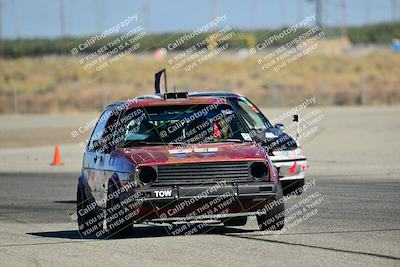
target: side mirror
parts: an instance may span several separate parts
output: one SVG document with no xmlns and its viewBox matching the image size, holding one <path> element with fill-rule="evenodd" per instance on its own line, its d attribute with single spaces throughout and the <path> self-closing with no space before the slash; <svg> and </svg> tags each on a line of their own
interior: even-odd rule
<svg viewBox="0 0 400 267">
<path fill-rule="evenodd" d="M 280 123 L 276 124 L 275 123 L 275 128 L 277 128 L 282 131 L 284 130 L 284 125 Z"/>
</svg>

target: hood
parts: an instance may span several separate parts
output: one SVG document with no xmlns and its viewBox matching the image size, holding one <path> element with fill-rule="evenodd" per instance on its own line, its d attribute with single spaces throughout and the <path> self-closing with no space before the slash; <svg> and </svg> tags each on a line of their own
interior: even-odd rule
<svg viewBox="0 0 400 267">
<path fill-rule="evenodd" d="M 174 146 L 149 146 L 125 148 L 119 149 L 118 153 L 130 160 L 133 164 L 141 166 L 152 165 L 177 164 L 192 163 L 227 161 L 242 161 L 263 160 L 267 157 L 264 149 L 257 146 L 252 143 L 238 143 L 228 142 L 226 143 L 218 143 L 189 146 L 188 147 Z"/>
<path fill-rule="evenodd" d="M 292 137 L 285 133 L 281 130 L 275 127 L 272 127 L 256 134 L 255 137 L 255 141 L 257 142 L 261 142 L 263 146 L 268 148 L 269 153 L 276 150 L 278 151 L 283 150 L 293 150 L 297 148 L 298 148 L 297 143 Z"/>
</svg>

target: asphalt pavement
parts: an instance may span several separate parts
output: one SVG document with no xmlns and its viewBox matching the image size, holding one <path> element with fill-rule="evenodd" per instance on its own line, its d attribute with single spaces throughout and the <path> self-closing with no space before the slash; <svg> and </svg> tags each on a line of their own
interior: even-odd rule
<svg viewBox="0 0 400 267">
<path fill-rule="evenodd" d="M 30 146 L 26 148 L 14 139 L 15 146 L 0 147 L 0 266 L 51 266 L 92 265 L 167 266 L 270 266 L 274 265 L 313 266 L 400 266 L 400 154 L 400 144 L 397 140 L 400 127 L 399 108 L 337 108 L 320 110 L 325 114 L 325 118 L 317 123 L 318 131 L 304 140 L 303 144 L 310 166 L 306 174 L 310 185 L 304 194 L 285 200 L 287 214 L 284 231 L 278 232 L 258 232 L 256 221 L 250 218 L 244 227 L 225 227 L 220 224 L 209 224 L 193 235 L 171 235 L 163 225 L 137 225 L 126 238 L 108 240 L 82 239 L 77 231 L 77 225 L 68 214 L 74 209 L 76 196 L 76 185 L 82 153 L 74 138 L 60 146 L 64 165 L 60 167 L 50 166 L 54 147 L 41 136 L 42 147 L 34 147 L 35 138 L 28 129 L 36 129 L 35 134 L 45 134 L 49 127 L 41 115 L 36 119 L 43 123 L 41 130 L 34 127 L 31 116 L 22 124 L 10 123 L 14 118 L 1 118 L 2 124 L 1 134 L 3 144 L 7 144 L 19 134 Z M 68 125 L 55 118 L 61 127 L 58 132 L 71 131 L 85 121 L 71 122 L 79 116 L 75 116 Z M 63 134 L 53 137 L 62 140 Z"/>
<path fill-rule="evenodd" d="M 2 184 L 0 191 L 0 259 L 3 264 L 12 265 L 63 265 L 67 266 L 75 264 L 123 264 L 135 266 L 161 265 L 166 266 L 266 266 L 275 264 L 319 266 L 350 265 L 371 265 L 400 266 L 400 224 L 399 220 L 400 208 L 400 177 L 354 177 L 355 181 L 347 179 L 330 179 L 330 177 L 310 177 L 308 181 L 315 181 L 315 185 L 301 195 L 286 201 L 286 209 L 305 202 L 311 204 L 310 196 L 317 194 L 322 201 L 315 206 L 316 212 L 299 222 L 292 216 L 286 223 L 289 228 L 280 233 L 258 231 L 256 222 L 250 218 L 246 226 L 225 228 L 222 224 L 208 224 L 202 232 L 187 236 L 170 235 L 163 226 L 140 224 L 125 238 L 110 240 L 81 239 L 75 222 L 68 216 L 68 211 L 74 208 L 77 173 L 49 174 L 27 173 L 22 174 L 2 173 L 0 177 Z"/>
</svg>

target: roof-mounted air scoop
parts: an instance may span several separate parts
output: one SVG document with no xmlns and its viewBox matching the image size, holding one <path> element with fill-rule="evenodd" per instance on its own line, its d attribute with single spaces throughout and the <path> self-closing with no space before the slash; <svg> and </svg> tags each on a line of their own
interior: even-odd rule
<svg viewBox="0 0 400 267">
<path fill-rule="evenodd" d="M 165 93 L 164 96 L 164 100 L 179 100 L 188 99 L 188 92 L 173 92 L 171 93 Z"/>
</svg>

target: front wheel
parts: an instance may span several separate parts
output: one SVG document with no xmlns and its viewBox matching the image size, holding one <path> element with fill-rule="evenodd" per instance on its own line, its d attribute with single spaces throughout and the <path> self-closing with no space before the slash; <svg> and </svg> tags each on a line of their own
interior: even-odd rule
<svg viewBox="0 0 400 267">
<path fill-rule="evenodd" d="M 118 238 L 127 236 L 131 232 L 133 224 L 132 219 L 126 219 L 129 212 L 127 208 L 123 206 L 120 200 L 117 183 L 111 178 L 108 185 L 107 203 L 106 216 L 107 233 L 107 238 Z"/>
<path fill-rule="evenodd" d="M 103 215 L 101 210 L 99 210 L 96 204 L 92 198 L 88 198 L 85 193 L 84 189 L 81 183 L 78 183 L 77 192 L 77 219 L 79 232 L 82 238 L 88 238 L 97 237 L 97 233 L 102 230 L 103 219 Z"/>
<path fill-rule="evenodd" d="M 301 188 L 304 186 L 304 177 L 303 179 L 291 180 L 281 181 L 282 186 L 284 195 L 288 195 L 292 193 L 293 192 L 295 192 L 296 195 L 300 195 L 302 192 Z"/>
<path fill-rule="evenodd" d="M 277 193 L 277 195 L 274 201 L 269 204 L 265 207 L 267 211 L 266 212 L 265 214 L 258 215 L 256 216 L 258 225 L 260 230 L 265 231 L 277 231 L 283 229 L 284 225 L 285 215 L 283 197 L 282 190 L 280 189 Z"/>
</svg>

